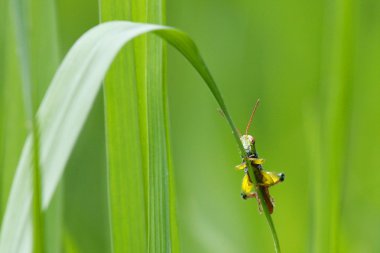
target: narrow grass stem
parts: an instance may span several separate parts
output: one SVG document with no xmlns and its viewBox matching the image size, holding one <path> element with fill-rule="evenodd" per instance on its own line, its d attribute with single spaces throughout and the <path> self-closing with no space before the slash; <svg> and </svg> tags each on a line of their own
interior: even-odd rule
<svg viewBox="0 0 380 253">
<path fill-rule="evenodd" d="M 26 4 L 21 0 L 12 0 L 13 13 L 13 17 L 15 24 L 17 46 L 21 65 L 22 80 L 23 84 L 24 102 L 25 110 L 28 124 L 30 122 L 30 132 L 32 133 L 33 153 L 32 157 L 33 191 L 33 237 L 34 241 L 33 246 L 33 252 L 38 253 L 44 253 L 43 216 L 41 206 L 41 177 L 39 155 L 39 137 L 38 124 L 35 117 L 33 93 L 32 92 L 33 87 L 30 69 L 30 55 L 28 45 L 29 40 L 27 27 L 27 17 Z"/>
<path fill-rule="evenodd" d="M 190 39 L 186 42 L 194 47 L 192 48 L 183 48 L 182 45 L 178 45 L 178 43 L 173 43 L 167 36 L 163 36 L 170 43 L 180 51 L 190 62 L 195 68 L 205 81 L 224 114 L 231 129 L 236 142 L 247 166 L 250 174 L 254 175 L 255 168 L 251 164 L 245 151 L 240 139 L 240 135 L 238 130 L 235 125 L 228 111 L 221 94 L 211 74 L 205 64 L 198 51 L 196 47 Z M 274 242 L 276 252 L 281 252 L 278 237 L 271 217 L 268 209 L 266 205 L 263 205 L 263 209 L 269 226 L 271 231 Z M 261 202 L 264 203 L 263 193 L 260 191 L 258 191 L 258 195 Z M 257 182 L 255 177 L 251 177 L 253 180 L 253 184 L 256 188 Z M 157 34 L 161 34 L 158 30 Z M 194 51 L 189 53 L 188 51 Z"/>
</svg>

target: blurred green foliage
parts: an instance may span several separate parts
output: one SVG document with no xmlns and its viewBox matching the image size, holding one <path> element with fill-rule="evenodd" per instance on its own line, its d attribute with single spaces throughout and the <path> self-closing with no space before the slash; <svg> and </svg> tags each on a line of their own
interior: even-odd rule
<svg viewBox="0 0 380 253">
<path fill-rule="evenodd" d="M 241 0 L 235 1 L 219 0 L 167 1 L 167 24 L 181 29 L 190 34 L 197 43 L 219 85 L 232 116 L 242 131 L 245 127 L 256 98 L 261 98 L 261 106 L 256 114 L 251 132 L 256 138 L 259 155 L 266 159 L 265 169 L 286 172 L 286 181 L 270 190 L 276 201 L 273 217 L 284 252 L 311 252 L 320 250 L 315 244 L 321 233 L 329 233 L 331 219 L 328 214 L 318 212 L 329 199 L 329 189 L 333 189 L 330 174 L 331 160 L 338 159 L 341 172 L 337 177 L 341 198 L 338 202 L 339 226 L 337 242 L 340 252 L 380 252 L 380 243 L 377 239 L 380 225 L 380 200 L 377 195 L 377 187 L 380 180 L 377 157 L 380 150 L 380 105 L 377 100 L 380 93 L 380 4 L 379 0 L 349 1 L 287 1 L 280 2 Z M 273 243 L 265 219 L 258 212 L 255 200 L 244 201 L 239 197 L 242 174 L 234 170 L 234 166 L 240 162 L 239 153 L 227 124 L 217 111 L 217 106 L 203 82 L 189 64 L 178 54 L 169 49 L 168 72 L 172 150 L 178 202 L 178 221 L 182 252 L 273 252 Z M 101 94 L 83 131 L 68 165 L 64 181 L 58 193 L 63 195 L 63 235 L 73 248 L 81 252 L 110 252 L 108 221 L 103 108 Z M 6 124 L 14 124 L 15 128 L 23 128 L 23 113 L 14 47 L 4 46 L 3 40 L 14 41 L 11 26 L 1 15 L 0 73 L 1 119 L 0 125 L 1 167 L 16 166 L 24 135 L 1 131 Z M 344 91 L 344 121 L 334 118 L 328 120 L 344 133 L 343 143 L 333 143 L 338 150 L 330 151 L 341 155 L 326 160 L 325 151 L 331 148 L 322 137 L 325 130 L 324 114 L 335 98 L 340 101 L 340 92 L 326 95 L 334 83 L 324 83 L 326 77 L 338 75 L 333 71 L 329 73 L 332 37 L 341 32 L 341 25 L 332 17 L 348 4 L 350 10 L 346 22 L 349 40 L 343 40 L 337 47 L 345 52 L 342 66 L 350 66 L 343 70 L 348 76 L 342 84 L 350 88 Z M 99 23 L 97 1 L 60 1 L 56 5 L 60 58 L 84 31 Z M 0 215 L 4 211 L 11 175 L 1 173 Z M 14 122 L 4 122 L 5 114 L 12 115 Z M 0 6 L 7 8 L 4 0 Z"/>
<path fill-rule="evenodd" d="M 262 103 L 254 119 L 252 133 L 256 138 L 259 154 L 266 159 L 265 169 L 286 172 L 286 181 L 270 190 L 277 204 L 273 215 L 283 252 L 325 252 L 317 244 L 317 232 L 329 240 L 331 219 L 328 215 L 320 217 L 316 210 L 323 208 L 332 192 L 324 189 L 334 188 L 329 181 L 331 171 L 325 169 L 331 167 L 324 154 L 329 148 L 321 132 L 326 125 L 333 123 L 344 133 L 344 142 L 335 144 L 342 150 L 335 151 L 343 156 L 330 158 L 341 161 L 342 174 L 336 184 L 341 185 L 342 198 L 337 202 L 341 228 L 338 232 L 338 246 L 341 252 L 377 252 L 380 244 L 376 240 L 380 220 L 376 215 L 380 207 L 376 193 L 376 186 L 380 178 L 380 174 L 377 170 L 376 155 L 380 150 L 377 131 L 380 118 L 380 107 L 375 98 L 379 93 L 380 74 L 379 70 L 380 36 L 379 1 L 286 1 L 280 2 L 252 1 L 173 1 L 168 3 L 168 23 L 190 33 L 197 42 L 219 84 L 237 125 L 243 130 L 248 120 L 250 111 L 256 99 L 260 97 Z M 272 243 L 265 220 L 258 214 L 256 201 L 242 201 L 239 197 L 241 175 L 233 170 L 233 166 L 239 163 L 238 153 L 226 124 L 216 111 L 216 105 L 209 97 L 208 91 L 199 84 L 200 78 L 175 54 L 169 60 L 169 70 L 173 152 L 179 199 L 179 223 L 184 252 L 272 252 Z M 333 36 L 342 33 L 342 26 L 334 20 L 347 4 L 351 5 L 345 23 L 349 39 L 336 46 L 348 55 L 342 65 L 350 68 L 342 70 L 349 76 L 342 86 L 348 86 L 343 105 L 346 121 L 341 121 L 339 117 L 323 123 L 325 107 L 332 83 L 325 83 L 326 75 L 339 76 L 331 68 L 330 58 Z M 333 93 L 331 100 L 340 103 L 340 93 Z M 317 231 L 321 221 L 328 224 Z M 322 174 L 320 179 L 315 178 L 316 173 Z"/>
</svg>

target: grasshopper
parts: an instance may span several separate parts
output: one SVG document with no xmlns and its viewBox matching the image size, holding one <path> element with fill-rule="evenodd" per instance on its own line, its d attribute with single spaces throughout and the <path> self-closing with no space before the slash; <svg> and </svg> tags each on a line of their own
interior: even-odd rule
<svg viewBox="0 0 380 253">
<path fill-rule="evenodd" d="M 264 159 L 259 158 L 256 149 L 255 144 L 255 140 L 253 136 L 248 134 L 248 131 L 252 122 L 254 115 L 259 104 L 259 100 L 257 100 L 253 110 L 246 128 L 245 134 L 240 137 L 243 146 L 249 161 L 254 169 L 254 175 L 257 183 L 255 191 L 253 188 L 253 183 L 246 164 L 244 158 L 241 164 L 237 165 L 235 168 L 239 170 L 243 170 L 244 172 L 242 183 L 241 195 L 243 199 L 253 198 L 257 198 L 260 214 L 262 211 L 262 206 L 259 196 L 258 198 L 257 190 L 260 190 L 263 196 L 265 203 L 268 208 L 270 214 L 272 214 L 274 209 L 274 199 L 270 196 L 269 189 L 272 186 L 284 181 L 285 177 L 285 173 L 276 173 L 264 170 L 262 164 L 264 163 Z"/>
</svg>

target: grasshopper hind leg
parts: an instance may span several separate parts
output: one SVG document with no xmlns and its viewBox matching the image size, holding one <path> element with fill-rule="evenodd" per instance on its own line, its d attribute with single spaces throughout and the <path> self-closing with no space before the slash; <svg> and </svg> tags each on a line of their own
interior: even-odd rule
<svg viewBox="0 0 380 253">
<path fill-rule="evenodd" d="M 247 194 L 245 193 L 241 193 L 241 197 L 245 200 L 251 198 L 255 198 L 257 200 L 259 213 L 262 214 L 263 210 L 262 206 L 261 201 L 256 192 L 252 192 Z"/>
</svg>

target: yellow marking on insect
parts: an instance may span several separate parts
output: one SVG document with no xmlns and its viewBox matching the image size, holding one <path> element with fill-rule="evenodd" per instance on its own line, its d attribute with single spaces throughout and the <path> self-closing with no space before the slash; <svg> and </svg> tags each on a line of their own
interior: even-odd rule
<svg viewBox="0 0 380 253">
<path fill-rule="evenodd" d="M 285 177 L 285 174 L 283 173 L 276 173 L 268 171 L 262 170 L 261 172 L 262 178 L 261 182 L 258 182 L 258 185 L 261 186 L 269 187 L 284 181 Z"/>
<path fill-rule="evenodd" d="M 253 188 L 253 185 L 248 175 L 248 174 L 245 173 L 245 174 L 242 181 L 242 194 L 247 195 L 251 193 Z"/>
<path fill-rule="evenodd" d="M 265 160 L 260 158 L 248 158 L 250 162 L 251 161 L 254 164 L 258 165 L 262 165 L 263 164 Z M 245 162 L 242 163 L 236 166 L 235 167 L 236 170 L 243 170 L 247 167 Z"/>
<path fill-rule="evenodd" d="M 242 170 L 246 168 L 246 163 L 242 163 L 236 166 L 235 167 L 236 170 Z"/>
<path fill-rule="evenodd" d="M 247 158 L 252 162 L 254 163 L 252 164 L 261 165 L 264 163 L 265 159 L 257 158 Z"/>
</svg>

